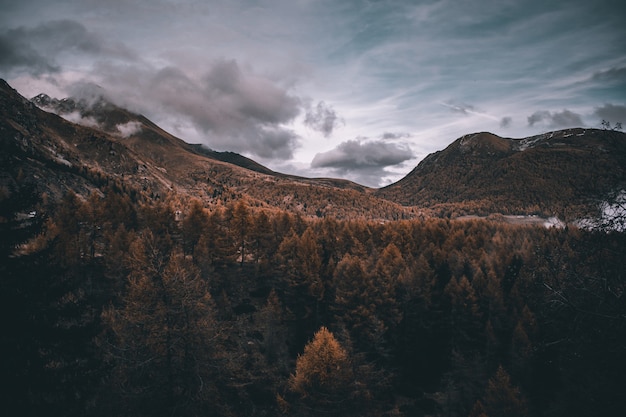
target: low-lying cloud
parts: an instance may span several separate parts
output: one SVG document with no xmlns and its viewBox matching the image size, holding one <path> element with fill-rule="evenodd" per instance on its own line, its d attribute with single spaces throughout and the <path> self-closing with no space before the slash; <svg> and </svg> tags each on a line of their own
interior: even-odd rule
<svg viewBox="0 0 626 417">
<path fill-rule="evenodd" d="M 379 140 L 363 142 L 356 139 L 344 142 L 339 145 L 333 150 L 316 154 L 311 164 L 315 168 L 323 167 L 334 168 L 344 170 L 355 170 L 377 168 L 383 168 L 389 166 L 396 165 L 413 158 L 413 153 L 407 145 L 387 142 Z"/>
<path fill-rule="evenodd" d="M 311 163 L 311 168 L 329 168 L 335 172 L 343 175 L 349 173 L 358 181 L 366 185 L 376 186 L 380 185 L 382 178 L 388 174 L 386 168 L 399 165 L 415 157 L 414 153 L 406 143 L 396 143 L 379 139 L 375 140 L 354 139 L 343 142 L 330 151 L 316 154 Z"/>
<path fill-rule="evenodd" d="M 596 107 L 594 110 L 594 114 L 598 119 L 606 121 L 613 125 L 616 123 L 626 124 L 626 106 L 622 105 L 618 105 L 607 103 L 600 107 Z"/>
<path fill-rule="evenodd" d="M 122 138 L 127 138 L 141 132 L 142 128 L 142 123 L 138 121 L 130 121 L 123 124 L 119 124 L 115 127 L 118 131 Z"/>
<path fill-rule="evenodd" d="M 98 121 L 94 118 L 90 116 L 83 116 L 79 110 L 73 110 L 75 111 L 64 113 L 57 113 L 64 119 L 73 123 L 88 127 L 96 128 L 100 128 Z"/>
<path fill-rule="evenodd" d="M 194 78 L 175 66 L 158 69 L 147 67 L 120 67 L 103 65 L 98 71 L 103 76 L 102 81 L 111 97 L 117 104 L 130 107 L 149 116 L 175 120 L 178 125 L 186 122 L 201 134 L 200 140 L 213 149 L 226 150 L 269 158 L 291 158 L 299 143 L 299 137 L 287 126 L 302 110 L 302 100 L 267 78 L 242 69 L 236 60 L 218 60 L 208 67 L 202 77 Z"/>
<path fill-rule="evenodd" d="M 550 128 L 558 128 L 579 127 L 584 125 L 580 115 L 569 110 L 565 109 L 563 111 L 554 113 L 546 110 L 537 111 L 527 118 L 528 126 L 543 125 Z"/>
<path fill-rule="evenodd" d="M 38 77 L 44 74 L 72 97 L 89 101 L 101 96 L 120 106 L 143 113 L 157 120 L 176 134 L 183 132 L 195 136 L 184 140 L 200 141 L 214 149 L 232 151 L 265 158 L 290 159 L 301 138 L 288 126 L 306 109 L 305 100 L 290 93 L 289 88 L 264 75 L 255 73 L 249 66 L 242 67 L 237 60 L 219 59 L 205 64 L 205 68 L 191 72 L 177 65 L 161 66 L 141 60 L 124 45 L 111 43 L 85 28 L 82 24 L 71 20 L 59 20 L 46 22 L 32 28 L 20 27 L 0 32 L 0 73 L 25 72 Z M 311 126 L 329 136 L 339 120 L 332 107 L 320 102 L 309 116 Z M 78 79 L 67 79 L 62 69 L 66 60 L 87 58 L 89 63 Z M 91 122 L 68 116 L 83 124 Z M 122 135 L 130 132 L 129 127 L 123 127 Z"/>
</svg>

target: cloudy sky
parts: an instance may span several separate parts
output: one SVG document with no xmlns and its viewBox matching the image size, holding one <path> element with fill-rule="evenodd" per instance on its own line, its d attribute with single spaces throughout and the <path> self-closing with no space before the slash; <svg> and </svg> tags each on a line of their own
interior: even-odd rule
<svg viewBox="0 0 626 417">
<path fill-rule="evenodd" d="M 58 98 L 103 95 L 117 104 L 142 113 L 173 134 L 191 143 L 203 143 L 215 150 L 240 152 L 276 170 L 308 176 L 329 176 L 347 178 L 369 186 L 383 186 L 404 176 L 427 154 L 442 149 L 463 134 L 486 130 L 507 137 L 522 137 L 573 126 L 600 127 L 603 120 L 626 123 L 626 4 L 621 0 L 427 0 L 106 0 L 0 0 L 0 76 L 27 98 L 42 92 Z"/>
</svg>

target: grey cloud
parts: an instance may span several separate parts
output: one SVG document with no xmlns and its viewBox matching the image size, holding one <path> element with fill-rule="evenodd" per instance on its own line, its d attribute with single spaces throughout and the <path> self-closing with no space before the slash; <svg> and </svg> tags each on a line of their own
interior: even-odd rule
<svg viewBox="0 0 626 417">
<path fill-rule="evenodd" d="M 60 116 L 69 121 L 77 124 L 89 127 L 100 128 L 100 126 L 98 122 L 95 118 L 91 117 L 84 117 L 80 111 L 77 110 L 67 113 L 60 114 Z"/>
<path fill-rule="evenodd" d="M 581 116 L 569 110 L 565 109 L 562 111 L 553 113 L 549 111 L 537 111 L 527 118 L 529 126 L 534 126 L 536 124 L 544 124 L 551 128 L 559 128 L 583 126 Z"/>
<path fill-rule="evenodd" d="M 142 131 L 142 124 L 137 121 L 130 121 L 126 123 L 116 125 L 116 129 L 117 129 L 122 138 L 127 138 L 136 134 Z"/>
<path fill-rule="evenodd" d="M 406 133 L 400 133 L 386 132 L 381 135 L 381 139 L 388 140 L 399 139 L 406 138 L 410 138 L 412 134 Z"/>
<path fill-rule="evenodd" d="M 270 159 L 280 159 L 285 160 L 290 159 L 293 155 L 293 150 L 299 146 L 299 138 L 297 134 L 291 130 L 282 128 L 261 128 L 259 131 L 259 141 L 252 144 L 251 149 L 253 153 L 263 158 Z"/>
<path fill-rule="evenodd" d="M 71 97 L 81 102 L 90 107 L 102 99 L 109 100 L 106 91 L 100 86 L 94 83 L 85 81 L 80 81 L 70 85 L 68 88 L 68 92 Z"/>
<path fill-rule="evenodd" d="M 344 171 L 359 170 L 378 169 L 399 164 L 414 157 L 413 153 L 407 145 L 387 142 L 380 140 L 366 142 L 362 142 L 358 140 L 350 140 L 340 144 L 334 149 L 327 152 L 316 154 L 311 163 L 311 167 L 318 168 L 324 167 L 337 169 Z"/>
<path fill-rule="evenodd" d="M 144 66 L 121 66 L 102 64 L 98 70 L 108 94 L 114 102 L 153 117 L 190 122 L 197 130 L 205 135 L 203 140 L 211 148 L 251 154 L 266 158 L 291 158 L 300 138 L 284 125 L 289 123 L 301 112 L 302 100 L 268 79 L 243 69 L 233 60 L 221 60 L 215 62 L 207 68 L 203 77 L 195 79 L 176 67 L 168 67 L 157 69 Z"/>
<path fill-rule="evenodd" d="M 60 68 L 34 49 L 28 43 L 21 39 L 14 39 L 10 33 L 0 34 L 0 70 L 7 72 L 22 68 L 34 75 L 38 75 L 45 73 L 58 72 Z"/>
<path fill-rule="evenodd" d="M 331 106 L 327 105 L 324 101 L 320 101 L 315 108 L 311 108 L 307 110 L 304 122 L 304 124 L 315 130 L 319 131 L 326 137 L 331 135 L 336 127 L 344 121 L 340 118 L 339 118 L 335 110 Z"/>
<path fill-rule="evenodd" d="M 615 67 L 604 71 L 599 71 L 593 74 L 592 80 L 604 83 L 611 83 L 615 82 L 618 83 L 622 83 L 626 82 L 626 67 Z"/>
<path fill-rule="evenodd" d="M 552 114 L 552 124 L 557 127 L 583 126 L 581 116 L 566 109 L 561 112 Z"/>
<path fill-rule="evenodd" d="M 363 141 L 364 139 L 356 139 L 341 143 L 333 150 L 315 155 L 310 167 L 328 169 L 334 173 L 353 180 L 364 185 L 376 187 L 383 185 L 386 177 L 393 175 L 387 168 L 401 164 L 411 159 L 415 156 L 407 144 L 395 143 L 383 140 Z"/>
<path fill-rule="evenodd" d="M 550 112 L 546 111 L 537 111 L 527 118 L 529 126 L 533 126 L 538 123 L 542 121 L 550 118 Z"/>
<path fill-rule="evenodd" d="M 287 91 L 277 86 L 268 79 L 249 73 L 244 73 L 235 60 L 217 61 L 209 71 L 201 87 L 203 96 L 215 105 L 220 105 L 222 116 L 238 122 L 250 119 L 262 124 L 276 124 L 289 122 L 300 113 L 301 102 L 299 98 L 289 95 Z M 213 119 L 207 128 L 218 127 L 219 121 Z"/>
<path fill-rule="evenodd" d="M 508 117 L 503 117 L 500 121 L 500 127 L 505 128 L 507 128 L 511 126 L 513 120 L 511 119 L 513 118 L 506 116 Z"/>
<path fill-rule="evenodd" d="M 605 120 L 612 124 L 617 123 L 626 123 L 626 106 L 622 105 L 617 105 L 606 103 L 602 107 L 598 107 L 594 109 L 594 115 L 600 119 Z"/>
<path fill-rule="evenodd" d="M 36 75 L 60 71 L 60 65 L 57 61 L 60 53 L 70 53 L 78 56 L 87 54 L 105 57 L 121 57 L 125 59 L 133 59 L 134 54 L 122 44 L 109 44 L 95 34 L 87 30 L 84 25 L 72 20 L 56 20 L 42 23 L 35 27 L 30 28 L 24 27 L 9 29 L 0 34 L 0 69 L 7 71 L 20 70 Z"/>
</svg>

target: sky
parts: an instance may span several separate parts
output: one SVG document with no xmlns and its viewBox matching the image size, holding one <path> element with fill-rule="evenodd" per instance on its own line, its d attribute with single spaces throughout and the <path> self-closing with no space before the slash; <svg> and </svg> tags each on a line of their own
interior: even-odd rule
<svg viewBox="0 0 626 417">
<path fill-rule="evenodd" d="M 372 187 L 385 186 L 402 178 L 430 153 L 441 150 L 465 134 L 488 131 L 504 137 L 519 138 L 570 127 L 601 128 L 603 119 L 613 125 L 626 122 L 626 3 L 621 0 L 427 0 L 125 0 L 0 0 L 0 76 L 28 99 L 42 92 L 54 97 L 94 98 L 98 95 L 149 118 L 169 132 L 190 143 L 202 143 L 214 150 L 239 152 L 275 170 L 304 176 L 345 178 Z"/>
</svg>

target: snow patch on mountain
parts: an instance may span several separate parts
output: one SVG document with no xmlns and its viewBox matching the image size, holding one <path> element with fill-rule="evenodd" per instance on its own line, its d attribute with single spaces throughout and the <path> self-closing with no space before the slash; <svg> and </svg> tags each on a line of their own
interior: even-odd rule
<svg viewBox="0 0 626 417">
<path fill-rule="evenodd" d="M 519 151 L 523 151 L 530 148 L 534 147 L 537 143 L 543 140 L 548 139 L 552 137 L 552 133 L 548 134 L 544 134 L 523 139 L 518 142 L 518 145 L 517 150 Z"/>
<path fill-rule="evenodd" d="M 615 196 L 604 201 L 599 205 L 600 215 L 598 218 L 589 218 L 581 219 L 576 222 L 577 226 L 584 229 L 592 230 L 597 229 L 609 231 L 615 231 L 622 232 L 626 231 L 626 190 L 620 190 Z"/>
</svg>

